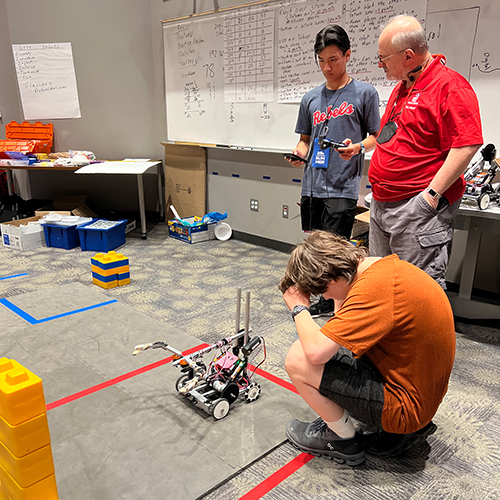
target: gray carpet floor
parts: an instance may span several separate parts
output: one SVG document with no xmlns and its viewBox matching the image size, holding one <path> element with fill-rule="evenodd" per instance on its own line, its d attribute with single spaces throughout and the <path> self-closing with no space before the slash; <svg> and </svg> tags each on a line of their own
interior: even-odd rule
<svg viewBox="0 0 500 500">
<path fill-rule="evenodd" d="M 426 444 L 410 450 L 397 459 L 382 460 L 368 457 L 363 465 L 353 468 L 314 458 L 267 493 L 265 499 L 455 499 L 500 499 L 500 337 L 497 325 L 491 323 L 475 324 L 457 321 L 457 354 L 448 392 L 434 420 L 439 428 Z M 131 284 L 106 291 L 99 289 L 104 295 L 204 342 L 211 343 L 234 332 L 236 288 L 251 292 L 251 326 L 254 332 L 265 337 L 268 355 L 263 369 L 287 381 L 284 365 L 285 353 L 297 337 L 294 326 L 277 286 L 289 257 L 284 253 L 231 239 L 225 242 L 212 241 L 191 245 L 169 238 L 165 224 L 159 224 L 151 231 L 147 240 L 130 236 L 121 251 L 130 259 Z M 1 246 L 0 251 L 0 278 L 23 273 L 28 275 L 0 281 L 0 297 L 14 300 L 16 296 L 76 283 L 92 288 L 90 265 L 91 252 L 45 248 L 20 252 Z M 240 498 L 301 454 L 285 443 L 206 495 L 207 499 L 227 500 Z M 2 327 L 0 334 L 0 356 L 9 356 L 8 348 L 11 344 Z M 109 500 L 121 498 L 119 492 Z M 150 340 L 145 331 L 145 342 Z"/>
</svg>

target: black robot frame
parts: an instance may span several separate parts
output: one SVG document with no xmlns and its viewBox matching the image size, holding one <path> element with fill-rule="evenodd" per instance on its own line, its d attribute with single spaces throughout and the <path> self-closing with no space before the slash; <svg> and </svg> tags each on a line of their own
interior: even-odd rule
<svg viewBox="0 0 500 500">
<path fill-rule="evenodd" d="M 147 349 L 161 348 L 173 354 L 173 365 L 180 370 L 181 374 L 174 385 L 176 390 L 218 420 L 224 418 L 229 412 L 231 405 L 240 397 L 244 397 L 249 403 L 258 399 L 261 393 L 261 386 L 251 380 L 257 368 L 265 361 L 266 353 L 264 340 L 261 336 L 250 337 L 249 319 L 250 291 L 246 295 L 245 320 L 245 328 L 240 330 L 241 289 L 237 289 L 236 333 L 213 344 L 187 355 L 163 341 L 136 345 L 133 356 Z M 210 362 L 206 363 L 204 356 L 213 351 L 217 351 Z M 262 353 L 262 358 L 256 367 L 251 363 Z"/>
<path fill-rule="evenodd" d="M 482 158 L 478 161 L 469 166 L 464 175 L 466 186 L 465 192 L 463 196 L 464 200 L 468 200 L 475 201 L 480 210 L 486 210 L 492 202 L 498 203 L 500 199 L 500 183 L 493 183 L 496 177 L 500 167 L 500 159 L 495 159 L 496 153 L 496 147 L 492 144 L 487 144 L 481 151 Z"/>
</svg>

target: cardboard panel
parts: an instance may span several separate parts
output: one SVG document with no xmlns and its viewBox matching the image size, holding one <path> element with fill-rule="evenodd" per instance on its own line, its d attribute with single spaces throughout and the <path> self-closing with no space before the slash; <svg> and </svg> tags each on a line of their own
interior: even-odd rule
<svg viewBox="0 0 500 500">
<path fill-rule="evenodd" d="M 170 144 L 162 143 L 165 147 L 165 177 L 166 221 L 176 218 L 169 208 L 172 204 L 181 217 L 202 216 L 206 214 L 206 150 L 198 146 Z"/>
</svg>

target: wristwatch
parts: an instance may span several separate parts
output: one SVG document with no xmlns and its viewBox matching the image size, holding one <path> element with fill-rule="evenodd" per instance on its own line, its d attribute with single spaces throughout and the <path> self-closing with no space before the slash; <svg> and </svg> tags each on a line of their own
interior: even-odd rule
<svg viewBox="0 0 500 500">
<path fill-rule="evenodd" d="M 309 311 L 309 307 L 308 307 L 304 305 L 298 305 L 294 306 L 291 312 L 292 318 L 294 321 L 295 316 L 301 312 L 305 310 Z"/>
<path fill-rule="evenodd" d="M 425 190 L 428 194 L 431 197 L 437 200 L 439 200 L 440 199 L 442 195 L 437 192 L 430 187 L 427 187 Z"/>
<path fill-rule="evenodd" d="M 358 154 L 364 154 L 365 152 L 365 147 L 363 143 L 361 142 L 357 143 L 360 145 L 360 150 Z"/>
</svg>

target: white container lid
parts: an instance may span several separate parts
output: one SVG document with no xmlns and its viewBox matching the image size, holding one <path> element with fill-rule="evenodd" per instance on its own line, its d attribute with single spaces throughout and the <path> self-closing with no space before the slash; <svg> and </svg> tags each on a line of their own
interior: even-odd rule
<svg viewBox="0 0 500 500">
<path fill-rule="evenodd" d="M 232 229 L 230 225 L 224 222 L 219 222 L 216 226 L 214 230 L 214 233 L 217 239 L 222 241 L 226 241 L 227 240 L 231 237 L 232 233 Z"/>
</svg>

